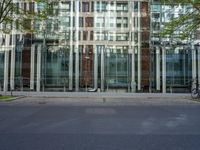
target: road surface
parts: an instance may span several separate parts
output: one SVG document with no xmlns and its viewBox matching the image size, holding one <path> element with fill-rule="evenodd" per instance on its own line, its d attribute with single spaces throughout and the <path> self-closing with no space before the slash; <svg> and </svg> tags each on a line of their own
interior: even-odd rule
<svg viewBox="0 0 200 150">
<path fill-rule="evenodd" d="M 91 104 L 92 99 L 88 104 L 82 105 L 79 100 L 76 105 L 72 105 L 71 101 L 66 103 L 47 104 L 57 100 L 54 98 L 45 98 L 37 100 L 33 102 L 23 103 L 28 98 L 24 98 L 21 100 L 6 103 L 2 102 L 0 104 L 0 149 L 3 150 L 200 150 L 200 107 L 199 103 L 179 103 L 169 105 L 164 103 L 150 104 L 131 102 L 115 105 L 112 103 L 107 104 L 105 100 L 100 103 Z"/>
</svg>

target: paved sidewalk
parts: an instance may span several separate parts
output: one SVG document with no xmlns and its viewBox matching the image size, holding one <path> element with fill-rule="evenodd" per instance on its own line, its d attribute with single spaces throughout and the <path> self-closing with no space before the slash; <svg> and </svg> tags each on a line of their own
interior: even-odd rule
<svg viewBox="0 0 200 150">
<path fill-rule="evenodd" d="M 1 102 L 0 104 L 3 105 L 38 105 L 42 104 L 49 105 L 61 105 L 59 106 L 68 105 L 73 105 L 77 106 L 82 105 L 102 106 L 125 105 L 123 106 L 132 105 L 200 105 L 200 102 L 194 101 L 191 97 L 189 93 L 174 94 L 166 93 L 165 94 L 161 93 L 116 93 L 106 92 L 102 93 L 98 92 L 13 92 L 12 94 L 19 97 L 17 100 L 9 102 Z M 10 95 L 10 91 L 6 93 L 0 93 L 1 94 L 5 94 Z"/>
<path fill-rule="evenodd" d="M 189 93 L 177 93 L 179 94 L 173 93 L 123 93 L 105 92 L 14 92 L 16 91 L 12 92 L 13 95 L 18 96 L 36 97 L 56 97 L 60 98 L 64 97 L 69 98 L 106 98 L 182 98 L 191 99 L 191 97 Z M 2 92 L 1 90 L 0 94 L 7 95 L 11 95 L 11 92 Z"/>
</svg>

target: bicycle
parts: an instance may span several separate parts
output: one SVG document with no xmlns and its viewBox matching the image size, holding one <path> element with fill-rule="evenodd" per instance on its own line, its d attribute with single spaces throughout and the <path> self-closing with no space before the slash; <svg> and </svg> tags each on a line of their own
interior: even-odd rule
<svg viewBox="0 0 200 150">
<path fill-rule="evenodd" d="M 192 84 L 191 95 L 192 98 L 195 99 L 200 98 L 200 88 L 199 84 L 197 80 L 194 80 Z"/>
</svg>

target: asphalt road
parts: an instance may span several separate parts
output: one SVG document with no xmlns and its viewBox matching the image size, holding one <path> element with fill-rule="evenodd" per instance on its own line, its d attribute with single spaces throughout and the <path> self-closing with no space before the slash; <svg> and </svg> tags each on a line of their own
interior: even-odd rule
<svg viewBox="0 0 200 150">
<path fill-rule="evenodd" d="M 83 105 L 78 106 L 64 105 L 47 105 L 44 103 L 38 103 L 38 105 L 15 105 L 0 105 L 0 150 L 200 150 L 200 105 L 196 104 L 192 105 L 183 104 L 177 105 L 133 105 L 127 106 L 113 105 Z"/>
</svg>

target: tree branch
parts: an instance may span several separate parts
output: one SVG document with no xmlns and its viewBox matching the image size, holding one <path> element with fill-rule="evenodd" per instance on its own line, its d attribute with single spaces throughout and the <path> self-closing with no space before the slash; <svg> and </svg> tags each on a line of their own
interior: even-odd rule
<svg viewBox="0 0 200 150">
<path fill-rule="evenodd" d="M 1 5 L 0 10 L 0 21 L 3 14 L 4 5 L 6 0 L 3 0 L 1 4 L 0 2 Z"/>
<path fill-rule="evenodd" d="M 3 7 L 2 14 L 1 12 L 0 16 L 1 14 L 0 19 L 1 24 L 6 17 L 5 15 L 8 14 L 8 10 L 4 16 L 4 13 L 11 5 L 12 0 L 9 0 L 7 4 L 6 4 L 4 9 Z M 10 8 L 9 11 L 11 10 Z M 4 3 L 5 3 L 5 2 L 4 1 Z M 11 6 L 11 8 L 12 8 L 12 7 Z"/>
<path fill-rule="evenodd" d="M 198 7 L 197 3 L 196 3 L 192 0 L 188 0 L 189 2 L 190 4 L 191 2 L 192 7 L 196 9 L 200 12 L 200 7 Z"/>
</svg>

